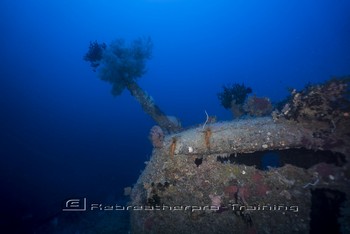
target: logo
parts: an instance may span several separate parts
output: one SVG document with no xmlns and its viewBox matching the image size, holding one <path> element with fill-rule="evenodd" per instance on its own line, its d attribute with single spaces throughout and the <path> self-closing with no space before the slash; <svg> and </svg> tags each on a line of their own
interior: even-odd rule
<svg viewBox="0 0 350 234">
<path fill-rule="evenodd" d="M 86 198 L 82 198 L 80 199 L 70 199 L 65 201 L 63 205 L 63 211 L 86 211 Z"/>
</svg>

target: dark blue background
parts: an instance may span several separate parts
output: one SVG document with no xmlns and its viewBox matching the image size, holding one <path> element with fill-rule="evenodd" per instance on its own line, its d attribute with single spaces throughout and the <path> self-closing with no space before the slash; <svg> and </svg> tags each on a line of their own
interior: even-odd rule
<svg viewBox="0 0 350 234">
<path fill-rule="evenodd" d="M 1 0 L 0 5 L 0 138 L 0 147 L 1 223 L 12 221 L 20 223 L 27 218 L 43 218 L 59 210 L 63 199 L 76 196 L 104 201 L 120 199 L 123 187 L 133 185 L 151 154 L 152 147 L 147 138 L 149 130 L 154 124 L 149 116 L 143 113 L 140 106 L 127 91 L 115 99 L 111 94 L 109 84 L 102 82 L 82 58 L 87 51 L 89 42 L 95 40 L 108 43 L 117 38 L 132 40 L 140 36 L 151 36 L 154 42 L 153 59 L 148 62 L 148 73 L 139 80 L 139 85 L 150 94 L 166 113 L 180 118 L 184 126 L 191 126 L 205 121 L 204 110 L 222 120 L 231 120 L 231 113 L 222 107 L 216 95 L 224 84 L 239 82 L 252 87 L 253 93 L 259 96 L 268 96 L 275 102 L 287 96 L 289 87 L 300 89 L 309 82 L 321 82 L 333 75 L 346 75 L 350 73 L 350 2 L 345 0 L 273 0 L 269 1 L 251 0 L 87 0 L 54 0 L 50 1 L 30 0 Z"/>
</svg>

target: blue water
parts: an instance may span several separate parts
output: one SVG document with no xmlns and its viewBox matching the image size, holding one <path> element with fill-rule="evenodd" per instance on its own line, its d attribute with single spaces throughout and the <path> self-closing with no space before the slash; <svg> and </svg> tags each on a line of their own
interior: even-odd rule
<svg viewBox="0 0 350 234">
<path fill-rule="evenodd" d="M 261 166 L 263 170 L 269 170 L 271 168 L 276 168 L 281 166 L 280 159 L 280 155 L 276 152 L 266 152 L 262 157 L 262 159 Z"/>
<path fill-rule="evenodd" d="M 154 42 L 153 58 L 147 62 L 147 72 L 137 83 L 151 95 L 166 114 L 176 116 L 181 119 L 183 126 L 191 126 L 205 121 L 205 111 L 221 120 L 232 120 L 231 113 L 220 105 L 217 94 L 225 83 L 243 83 L 252 88 L 256 96 L 269 96 L 274 103 L 288 95 L 288 88 L 302 89 L 308 82 L 315 83 L 325 81 L 331 77 L 350 74 L 350 2 L 345 0 L 272 1 L 246 0 L 219 0 L 215 1 L 197 0 L 54 0 L 50 1 L 30 0 L 1 0 L 0 5 L 0 138 L 0 179 L 2 207 L 0 211 L 0 225 L 25 230 L 60 211 L 62 200 L 75 196 L 104 201 L 122 199 L 123 188 L 135 183 L 151 154 L 152 147 L 148 139 L 149 130 L 155 123 L 142 110 L 140 106 L 126 89 L 118 98 L 111 95 L 109 84 L 101 81 L 83 58 L 91 41 L 97 40 L 108 44 L 117 37 L 130 41 L 141 36 L 150 36 Z"/>
</svg>

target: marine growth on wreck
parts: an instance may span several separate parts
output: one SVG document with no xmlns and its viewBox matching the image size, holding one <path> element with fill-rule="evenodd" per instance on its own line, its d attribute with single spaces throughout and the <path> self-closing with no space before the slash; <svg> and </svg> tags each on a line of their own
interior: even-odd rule
<svg viewBox="0 0 350 234">
<path fill-rule="evenodd" d="M 275 110 L 270 116 L 240 119 L 228 122 L 213 122 L 170 135 L 166 135 L 160 147 L 155 147 L 151 159 L 131 191 L 131 233 L 308 233 L 317 226 L 324 217 L 330 221 L 339 223 L 342 230 L 349 230 L 350 211 L 349 192 L 350 171 L 349 164 L 350 157 L 349 82 L 349 78 L 338 78 L 319 85 L 310 86 L 301 91 L 293 90 L 289 99 L 280 110 Z"/>
</svg>

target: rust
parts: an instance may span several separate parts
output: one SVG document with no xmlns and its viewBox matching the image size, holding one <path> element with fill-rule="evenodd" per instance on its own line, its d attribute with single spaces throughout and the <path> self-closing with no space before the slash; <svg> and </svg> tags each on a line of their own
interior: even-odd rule
<svg viewBox="0 0 350 234">
<path fill-rule="evenodd" d="M 210 128 L 209 127 L 207 128 L 206 129 L 204 133 L 205 143 L 207 149 L 210 150 L 210 138 L 212 134 L 212 132 Z"/>
<path fill-rule="evenodd" d="M 172 142 L 170 146 L 169 153 L 171 158 L 175 157 L 174 156 L 176 145 L 177 140 L 174 136 L 172 139 Z"/>
</svg>

